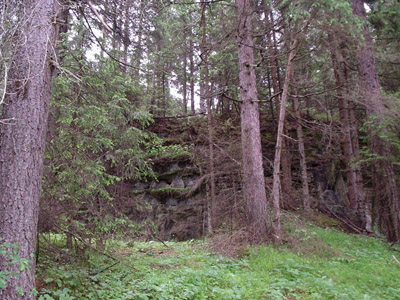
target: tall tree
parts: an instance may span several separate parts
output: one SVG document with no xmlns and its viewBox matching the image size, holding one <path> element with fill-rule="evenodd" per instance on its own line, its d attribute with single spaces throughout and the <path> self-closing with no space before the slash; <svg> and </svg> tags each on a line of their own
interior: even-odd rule
<svg viewBox="0 0 400 300">
<path fill-rule="evenodd" d="M 253 50 L 254 44 L 252 36 L 252 10 L 250 0 L 236 0 L 237 9 L 238 31 L 237 43 L 238 47 L 239 67 L 240 97 L 242 102 L 241 109 L 241 127 L 242 149 L 243 185 L 243 195 L 246 202 L 247 212 L 249 224 L 257 229 L 260 235 L 265 235 L 267 232 L 267 214 L 266 197 L 261 147 L 259 116 L 257 94 L 255 69 L 254 68 L 254 55 Z"/>
<path fill-rule="evenodd" d="M 35 251 L 39 201 L 41 186 L 42 169 L 50 94 L 50 83 L 52 70 L 51 59 L 54 52 L 54 46 L 56 38 L 56 29 L 55 22 L 59 8 L 58 1 L 50 0 L 24 1 L 24 6 L 17 17 L 24 24 L 18 33 L 18 43 L 15 48 L 7 84 L 7 93 L 5 97 L 5 104 L 2 108 L 2 118 L 9 121 L 1 124 L 0 132 L 0 237 L 4 242 L 17 244 L 21 247 L 19 253 L 21 257 L 31 261 L 30 266 L 20 273 L 18 277 L 13 276 L 7 283 L 6 289 L 0 291 L 0 298 L 9 300 L 18 299 L 35 299 L 31 292 L 35 286 L 35 268 L 31 256 Z M 7 258 L 0 257 L 0 268 L 11 268 L 11 271 L 19 273 L 15 267 L 7 266 Z"/>
<path fill-rule="evenodd" d="M 273 184 L 272 197 L 274 209 L 274 218 L 273 223 L 274 239 L 276 243 L 280 243 L 282 240 L 282 234 L 280 214 L 281 183 L 280 178 L 280 173 L 282 152 L 282 148 L 284 136 L 284 126 L 286 115 L 286 103 L 288 95 L 289 86 L 292 73 L 292 65 L 295 55 L 296 48 L 298 43 L 297 36 L 289 47 L 289 55 L 287 64 L 285 81 L 282 94 L 279 113 L 278 124 L 277 138 L 275 150 L 274 164 L 273 177 Z"/>
<path fill-rule="evenodd" d="M 384 193 L 380 198 L 387 199 L 387 204 L 382 205 L 387 206 L 389 213 L 389 217 L 385 217 L 388 228 L 385 230 L 388 240 L 393 241 L 400 241 L 400 203 L 398 187 L 396 180 L 396 176 L 392 162 L 387 158 L 391 156 L 391 149 L 388 141 L 383 139 L 378 130 L 372 133 L 371 138 L 371 151 L 378 159 L 374 162 L 376 188 Z M 378 128 L 384 126 L 386 112 L 376 66 L 372 42 L 368 26 L 365 24 L 362 32 L 363 38 L 360 42 L 357 54 L 362 92 L 366 101 L 366 109 L 368 117 L 374 119 L 377 123 L 374 125 Z M 361 20 L 366 21 L 366 14 L 363 0 L 351 0 L 353 11 L 355 15 L 361 18 Z"/>
</svg>

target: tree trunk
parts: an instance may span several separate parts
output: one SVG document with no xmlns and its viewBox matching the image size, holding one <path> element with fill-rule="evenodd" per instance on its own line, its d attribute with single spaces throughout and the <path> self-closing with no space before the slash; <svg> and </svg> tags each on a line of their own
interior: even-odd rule
<svg viewBox="0 0 400 300">
<path fill-rule="evenodd" d="M 131 26 L 130 17 L 130 11 L 131 1 L 127 0 L 125 0 L 124 7 L 125 5 L 124 18 L 124 33 L 122 38 L 123 40 L 123 60 L 124 64 L 122 67 L 125 73 L 127 72 L 127 68 L 126 66 L 128 63 L 128 52 L 130 44 L 130 24 Z"/>
<path fill-rule="evenodd" d="M 200 45 L 200 63 L 201 67 L 200 78 L 200 113 L 204 113 L 206 112 L 207 104 L 207 100 L 205 96 L 205 89 L 206 91 L 205 83 L 206 85 L 205 78 L 205 74 L 204 70 L 205 66 L 208 62 L 206 61 L 207 59 L 209 50 L 207 46 L 206 35 L 206 29 L 205 12 L 207 4 L 205 0 L 201 0 L 201 15 L 200 26 L 202 29 L 202 39 Z"/>
<path fill-rule="evenodd" d="M 307 168 L 305 150 L 304 135 L 303 128 L 300 121 L 301 121 L 300 103 L 297 97 L 293 97 L 293 103 L 296 119 L 296 127 L 298 143 L 298 149 L 300 157 L 301 181 L 302 179 L 303 206 L 306 213 L 310 213 L 311 210 L 310 199 L 308 180 Z"/>
<path fill-rule="evenodd" d="M 357 195 L 357 179 L 356 172 L 352 165 L 352 162 L 354 158 L 349 122 L 348 102 L 345 98 L 344 87 L 345 81 L 343 68 L 345 67 L 345 62 L 339 52 L 339 46 L 335 38 L 336 34 L 329 32 L 328 35 L 330 49 L 337 89 L 337 95 L 339 111 L 339 116 L 341 124 L 341 128 L 343 137 L 342 144 L 344 155 L 344 161 L 346 165 L 347 181 L 349 205 L 353 210 L 358 210 L 359 206 L 359 203 Z"/>
<path fill-rule="evenodd" d="M 19 38 L 19 42 L 15 47 L 15 51 L 7 85 L 8 91 L 3 108 L 2 119 L 7 121 L 0 124 L 0 237 L 4 242 L 18 244 L 21 248 L 19 252 L 20 256 L 32 262 L 23 272 L 18 272 L 18 266 L 5 266 L 6 258 L 0 256 L 0 265 L 2 270 L 9 270 L 20 274 L 18 278 L 14 277 L 7 281 L 7 288 L 0 291 L 0 298 L 9 300 L 18 299 L 34 299 L 30 292 L 35 288 L 35 267 L 31 254 L 35 253 L 38 214 L 47 121 L 49 106 L 51 71 L 50 56 L 56 40 L 56 27 L 54 21 L 59 9 L 58 1 L 46 0 L 33 1 L 25 1 L 25 8 L 29 15 L 21 15 L 21 19 L 26 20 Z M 18 295 L 18 290 L 23 292 L 24 296 Z"/>
<path fill-rule="evenodd" d="M 195 71 L 194 57 L 195 49 L 193 40 L 190 37 L 189 45 L 189 49 L 190 55 L 189 53 L 190 69 L 190 93 L 191 109 L 191 113 L 195 115 L 195 77 L 194 79 L 195 73 L 194 75 Z M 189 14 L 190 20 L 191 25 L 192 23 L 192 16 L 193 15 Z M 193 33 L 191 28 L 190 34 L 191 32 L 191 36 L 193 36 Z"/>
<path fill-rule="evenodd" d="M 137 45 L 135 51 L 135 67 L 134 78 L 135 82 L 139 82 L 140 80 L 140 73 L 142 54 L 143 50 L 142 48 L 143 28 L 143 19 L 145 4 L 144 0 L 140 0 L 139 13 L 139 21 L 137 33 L 137 40 L 138 38 Z"/>
<path fill-rule="evenodd" d="M 299 40 L 295 39 L 289 50 L 289 54 L 283 91 L 280 104 L 279 118 L 278 125 L 277 140 L 275 150 L 274 166 L 273 175 L 273 189 L 272 194 L 274 210 L 273 230 L 274 232 L 274 241 L 279 244 L 282 240 L 282 233 L 280 215 L 280 191 L 281 187 L 280 178 L 280 173 L 281 159 L 283 139 L 285 117 L 286 111 L 286 104 L 288 93 L 289 86 L 292 70 L 292 63 L 295 56 L 295 53 L 298 41 Z"/>
<path fill-rule="evenodd" d="M 201 24 L 202 34 L 201 49 L 202 53 L 201 72 L 203 80 L 201 86 L 201 95 L 203 103 L 207 103 L 207 116 L 208 132 L 209 154 L 209 170 L 210 178 L 209 182 L 210 186 L 210 197 L 208 198 L 207 209 L 207 226 L 208 234 L 213 234 L 213 225 L 215 222 L 215 201 L 216 203 L 215 194 L 215 181 L 214 158 L 214 151 L 213 124 L 211 104 L 212 99 L 210 95 L 209 80 L 208 52 L 207 46 L 206 23 L 206 2 L 202 1 L 202 7 Z"/>
<path fill-rule="evenodd" d="M 183 110 L 184 114 L 187 114 L 187 106 L 188 102 L 187 93 L 187 46 L 186 39 L 188 35 L 187 32 L 187 24 L 186 19 L 187 18 L 183 17 L 184 31 L 185 40 L 184 44 L 183 55 Z"/>
<path fill-rule="evenodd" d="M 249 225 L 257 229 L 259 234 L 263 237 L 267 232 L 267 212 L 264 173 L 262 162 L 261 142 L 260 133 L 259 115 L 257 98 L 256 79 L 254 64 L 254 60 L 251 17 L 252 11 L 249 0 L 236 0 L 238 25 L 238 36 L 237 40 L 238 46 L 239 67 L 240 97 L 242 102 L 241 109 L 241 125 L 242 147 L 243 179 L 243 195 L 246 202 L 247 214 Z"/>
<path fill-rule="evenodd" d="M 389 241 L 400 241 L 400 220 L 399 193 L 395 173 L 392 162 L 387 158 L 391 156 L 391 149 L 388 142 L 380 138 L 378 134 L 372 132 L 371 141 L 371 152 L 379 158 L 374 163 L 376 182 L 379 184 L 375 188 L 384 192 L 379 198 L 387 199 L 383 205 L 389 207 L 389 217 L 386 217 L 389 225 L 386 231 L 386 236 Z M 381 92 L 376 65 L 373 53 L 372 43 L 368 27 L 366 24 L 362 32 L 364 39 L 360 41 L 357 54 L 362 91 L 364 96 L 367 114 L 369 118 L 376 116 L 377 127 L 384 127 L 385 115 L 385 109 Z M 366 21 L 366 14 L 363 1 L 359 0 L 351 0 L 353 10 L 354 14 Z M 385 134 L 386 129 L 382 128 Z"/>
<path fill-rule="evenodd" d="M 278 58 L 277 43 L 274 29 L 274 17 L 271 9 L 266 8 L 265 13 L 265 26 L 271 30 L 266 30 L 266 36 L 268 55 L 270 59 L 271 69 L 271 76 L 273 92 L 275 94 L 281 91 L 281 83 L 279 73 L 279 63 Z M 281 176 L 282 180 L 282 195 L 283 200 L 289 201 L 292 187 L 291 164 L 291 160 L 288 141 L 283 138 L 281 152 L 282 152 L 281 159 L 282 172 Z M 275 99 L 275 105 L 277 114 L 279 117 L 280 110 L 280 106 L 279 95 Z"/>
</svg>

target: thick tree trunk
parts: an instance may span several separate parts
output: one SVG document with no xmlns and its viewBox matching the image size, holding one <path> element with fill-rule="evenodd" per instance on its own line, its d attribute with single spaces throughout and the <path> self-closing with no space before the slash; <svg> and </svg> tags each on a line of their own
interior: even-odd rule
<svg viewBox="0 0 400 300">
<path fill-rule="evenodd" d="M 389 225 L 386 229 L 386 235 L 389 241 L 400 241 L 400 203 L 398 187 L 396 180 L 396 175 L 391 161 L 387 159 L 391 154 L 391 149 L 389 143 L 381 138 L 376 134 L 372 133 L 371 140 L 371 152 L 381 158 L 374 162 L 375 175 L 377 184 L 376 189 L 384 192 L 380 197 L 388 200 L 383 205 L 389 207 L 389 217 L 385 217 Z M 369 118 L 376 116 L 377 126 L 382 125 L 385 120 L 385 109 L 381 92 L 377 69 L 373 53 L 372 43 L 368 27 L 365 25 L 362 32 L 364 39 L 360 41 L 357 54 L 362 91 L 364 96 L 367 114 Z M 363 0 L 351 0 L 353 10 L 354 14 L 366 21 L 366 14 Z"/>
<path fill-rule="evenodd" d="M 259 115 L 257 98 L 256 79 L 254 64 L 254 60 L 251 17 L 252 13 L 249 0 L 236 0 L 238 24 L 238 47 L 239 65 L 240 97 L 242 102 L 241 109 L 241 125 L 242 147 L 243 177 L 243 195 L 246 202 L 248 220 L 250 225 L 257 229 L 259 234 L 264 235 L 267 233 L 267 212 L 264 173 L 262 161 Z"/>
<path fill-rule="evenodd" d="M 31 256 L 35 251 L 39 203 L 47 121 L 49 107 L 51 70 L 50 57 L 56 38 L 56 27 L 54 22 L 59 9 L 58 2 L 53 0 L 45 0 L 33 1 L 24 1 L 27 14 L 20 19 L 27 20 L 21 33 L 15 52 L 7 86 L 8 91 L 1 118 L 8 121 L 0 124 L 0 237 L 3 242 L 19 244 L 21 248 L 19 252 L 20 256 L 32 262 L 27 269 L 20 273 L 19 278 L 13 276 L 8 280 L 6 290 L 0 290 L 0 298 L 9 300 L 18 299 L 35 299 L 30 293 L 35 288 L 35 269 L 33 260 Z M 18 266 L 5 266 L 6 258 L 0 256 L 0 265 L 2 270 L 10 270 L 18 273 Z M 23 292 L 24 296 L 18 295 L 18 288 Z"/>
<path fill-rule="evenodd" d="M 282 233 L 280 215 L 280 195 L 281 197 L 280 189 L 281 191 L 280 173 L 282 150 L 285 117 L 286 111 L 286 104 L 288 93 L 289 86 L 292 70 L 292 65 L 298 41 L 299 40 L 295 39 L 290 47 L 285 80 L 283 91 L 280 104 L 279 118 L 278 123 L 277 140 L 275 150 L 274 166 L 273 175 L 273 184 L 272 197 L 274 209 L 273 229 L 274 233 L 274 241 L 279 244 L 282 240 Z"/>
</svg>

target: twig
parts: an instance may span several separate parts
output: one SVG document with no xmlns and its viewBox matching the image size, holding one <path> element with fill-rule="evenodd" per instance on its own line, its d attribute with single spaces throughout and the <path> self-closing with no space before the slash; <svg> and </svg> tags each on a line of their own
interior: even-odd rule
<svg viewBox="0 0 400 300">
<path fill-rule="evenodd" d="M 78 76 L 74 74 L 70 71 L 66 69 L 61 67 L 58 63 L 57 61 L 51 60 L 50 59 L 50 63 L 56 68 L 62 72 L 63 72 L 71 76 L 79 82 L 81 82 L 81 80 Z"/>
<path fill-rule="evenodd" d="M 4 87 L 2 97 L 0 101 L 0 107 L 4 102 L 5 98 L 7 89 L 8 73 L 8 68 L 6 64 L 5 64 L 4 68 L 5 68 L 4 74 L 5 72 L 4 79 Z"/>
<path fill-rule="evenodd" d="M 400 262 L 395 255 L 392 255 L 393 258 L 400 266 Z"/>
</svg>

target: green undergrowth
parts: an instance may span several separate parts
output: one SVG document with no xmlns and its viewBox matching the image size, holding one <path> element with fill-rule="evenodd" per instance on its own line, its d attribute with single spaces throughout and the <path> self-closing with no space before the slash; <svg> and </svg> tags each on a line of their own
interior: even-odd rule
<svg viewBox="0 0 400 300">
<path fill-rule="evenodd" d="M 117 263 L 111 259 L 97 253 L 88 252 L 88 259 L 84 262 L 59 265 L 43 256 L 40 260 L 37 282 L 41 282 L 38 299 L 90 299 L 103 300 L 118 299 L 159 300 L 214 299 L 284 300 L 304 299 L 341 299 L 345 300 L 376 299 L 399 299 L 400 291 L 400 266 L 391 255 L 398 255 L 379 239 L 346 234 L 329 228 L 323 228 L 308 224 L 302 228 L 292 227 L 290 232 L 293 241 L 280 248 L 267 245 L 259 247 L 246 247 L 241 250 L 242 256 L 238 258 L 225 257 L 209 251 L 210 247 L 205 241 L 171 242 L 133 242 L 115 241 L 108 243 L 107 252 L 119 260 Z"/>
</svg>

